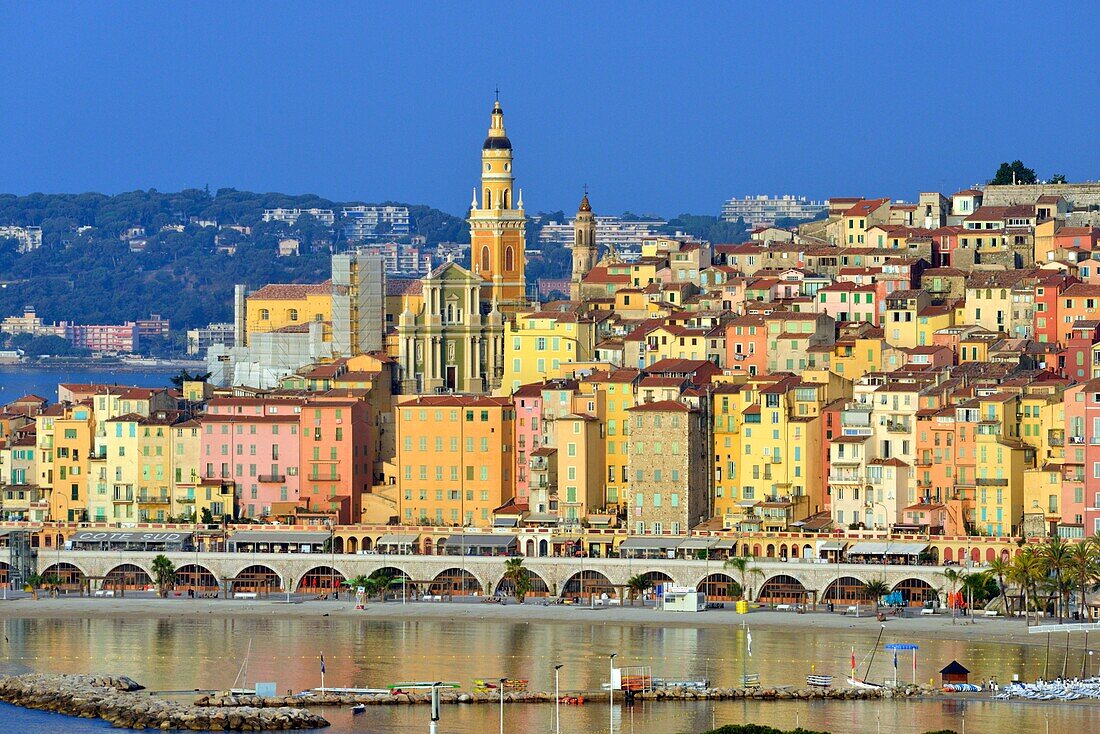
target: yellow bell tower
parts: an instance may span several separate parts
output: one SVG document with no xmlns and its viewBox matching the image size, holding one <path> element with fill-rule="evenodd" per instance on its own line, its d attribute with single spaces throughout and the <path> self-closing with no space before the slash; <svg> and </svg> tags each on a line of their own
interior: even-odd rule
<svg viewBox="0 0 1100 734">
<path fill-rule="evenodd" d="M 481 192 L 475 190 L 468 222 L 471 229 L 471 264 L 473 272 L 481 276 L 485 282 L 482 292 L 483 299 L 494 301 L 501 312 L 514 312 L 527 306 L 525 294 L 525 217 L 523 208 L 522 191 L 515 190 L 512 167 L 513 151 L 505 130 L 501 105 L 497 99 L 491 114 L 491 123 L 482 150 Z"/>
</svg>

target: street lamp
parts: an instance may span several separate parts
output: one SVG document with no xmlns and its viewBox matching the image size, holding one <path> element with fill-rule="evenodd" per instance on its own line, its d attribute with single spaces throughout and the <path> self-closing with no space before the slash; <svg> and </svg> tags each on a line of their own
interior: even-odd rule
<svg viewBox="0 0 1100 734">
<path fill-rule="evenodd" d="M 609 660 L 609 734 L 613 734 L 613 713 L 614 669 L 614 660 L 618 653 L 611 653 Z"/>
<path fill-rule="evenodd" d="M 554 734 L 561 734 L 561 694 L 558 687 L 558 671 L 562 669 L 562 664 L 558 664 L 553 667 L 553 710 Z"/>
<path fill-rule="evenodd" d="M 499 680 L 500 704 L 500 734 L 504 734 L 504 694 L 506 679 L 501 677 Z"/>
<path fill-rule="evenodd" d="M 335 561 L 334 538 L 335 529 L 333 524 L 331 518 L 326 518 L 325 523 L 329 530 L 330 534 L 329 544 L 330 548 L 330 593 L 335 592 L 335 579 L 334 581 L 335 570 L 334 565 Z"/>
</svg>

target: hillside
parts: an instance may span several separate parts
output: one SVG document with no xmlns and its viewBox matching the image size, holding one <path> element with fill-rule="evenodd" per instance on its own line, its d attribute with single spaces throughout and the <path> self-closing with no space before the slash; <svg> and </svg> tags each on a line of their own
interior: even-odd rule
<svg viewBox="0 0 1100 734">
<path fill-rule="evenodd" d="M 96 193 L 64 194 L 0 195 L 0 224 L 42 227 L 43 243 L 39 250 L 18 254 L 15 240 L 0 240 L 0 316 L 19 313 L 31 304 L 46 321 L 66 319 L 82 323 L 118 323 L 156 313 L 172 320 L 174 330 L 230 319 L 232 288 L 237 282 L 256 287 L 272 282 L 306 282 L 328 278 L 330 251 L 343 245 L 339 218 L 333 229 L 305 216 L 294 225 L 262 221 L 263 209 L 279 207 L 335 209 L 364 202 L 336 202 L 313 195 L 262 194 L 223 188 L 215 193 L 194 189 L 179 192 L 137 191 L 111 196 Z M 411 229 L 431 243 L 468 240 L 465 221 L 427 206 L 409 205 Z M 301 257 L 276 258 L 279 239 L 290 236 L 301 240 Z M 134 226 L 145 228 L 145 251 L 134 252 L 120 236 Z M 215 237 L 221 244 L 236 246 L 234 255 L 216 250 Z M 230 225 L 251 228 L 248 235 L 226 228 Z M 200 226 L 191 221 L 215 221 L 220 227 Z M 183 225 L 183 232 L 163 228 Z"/>
</svg>

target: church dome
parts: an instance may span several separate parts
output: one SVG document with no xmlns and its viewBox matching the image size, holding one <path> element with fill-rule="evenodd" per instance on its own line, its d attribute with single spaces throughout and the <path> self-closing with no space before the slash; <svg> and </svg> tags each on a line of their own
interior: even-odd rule
<svg viewBox="0 0 1100 734">
<path fill-rule="evenodd" d="M 487 137 L 483 145 L 483 150 L 511 150 L 512 148 L 510 141 L 507 136 L 502 136 L 498 137 Z"/>
</svg>

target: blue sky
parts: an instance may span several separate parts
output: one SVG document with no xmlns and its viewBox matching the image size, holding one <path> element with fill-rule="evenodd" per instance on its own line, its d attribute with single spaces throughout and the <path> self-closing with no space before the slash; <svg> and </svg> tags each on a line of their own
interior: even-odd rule
<svg viewBox="0 0 1100 734">
<path fill-rule="evenodd" d="M 1042 176 L 1063 171 L 1071 180 L 1100 179 L 1100 102 L 1095 61 L 1094 6 L 992 4 L 628 3 L 104 3 L 3 3 L 0 24 L 7 31 L 0 49 L 0 191 L 14 193 L 200 187 L 317 193 L 331 198 L 422 202 L 459 214 L 469 201 L 494 90 L 498 84 L 528 210 L 573 208 L 586 181 L 597 212 L 716 213 L 729 195 L 798 193 L 810 196 L 880 195 L 913 200 L 921 189 L 953 190 L 989 178 L 1002 160 L 1022 159 Z"/>
</svg>

